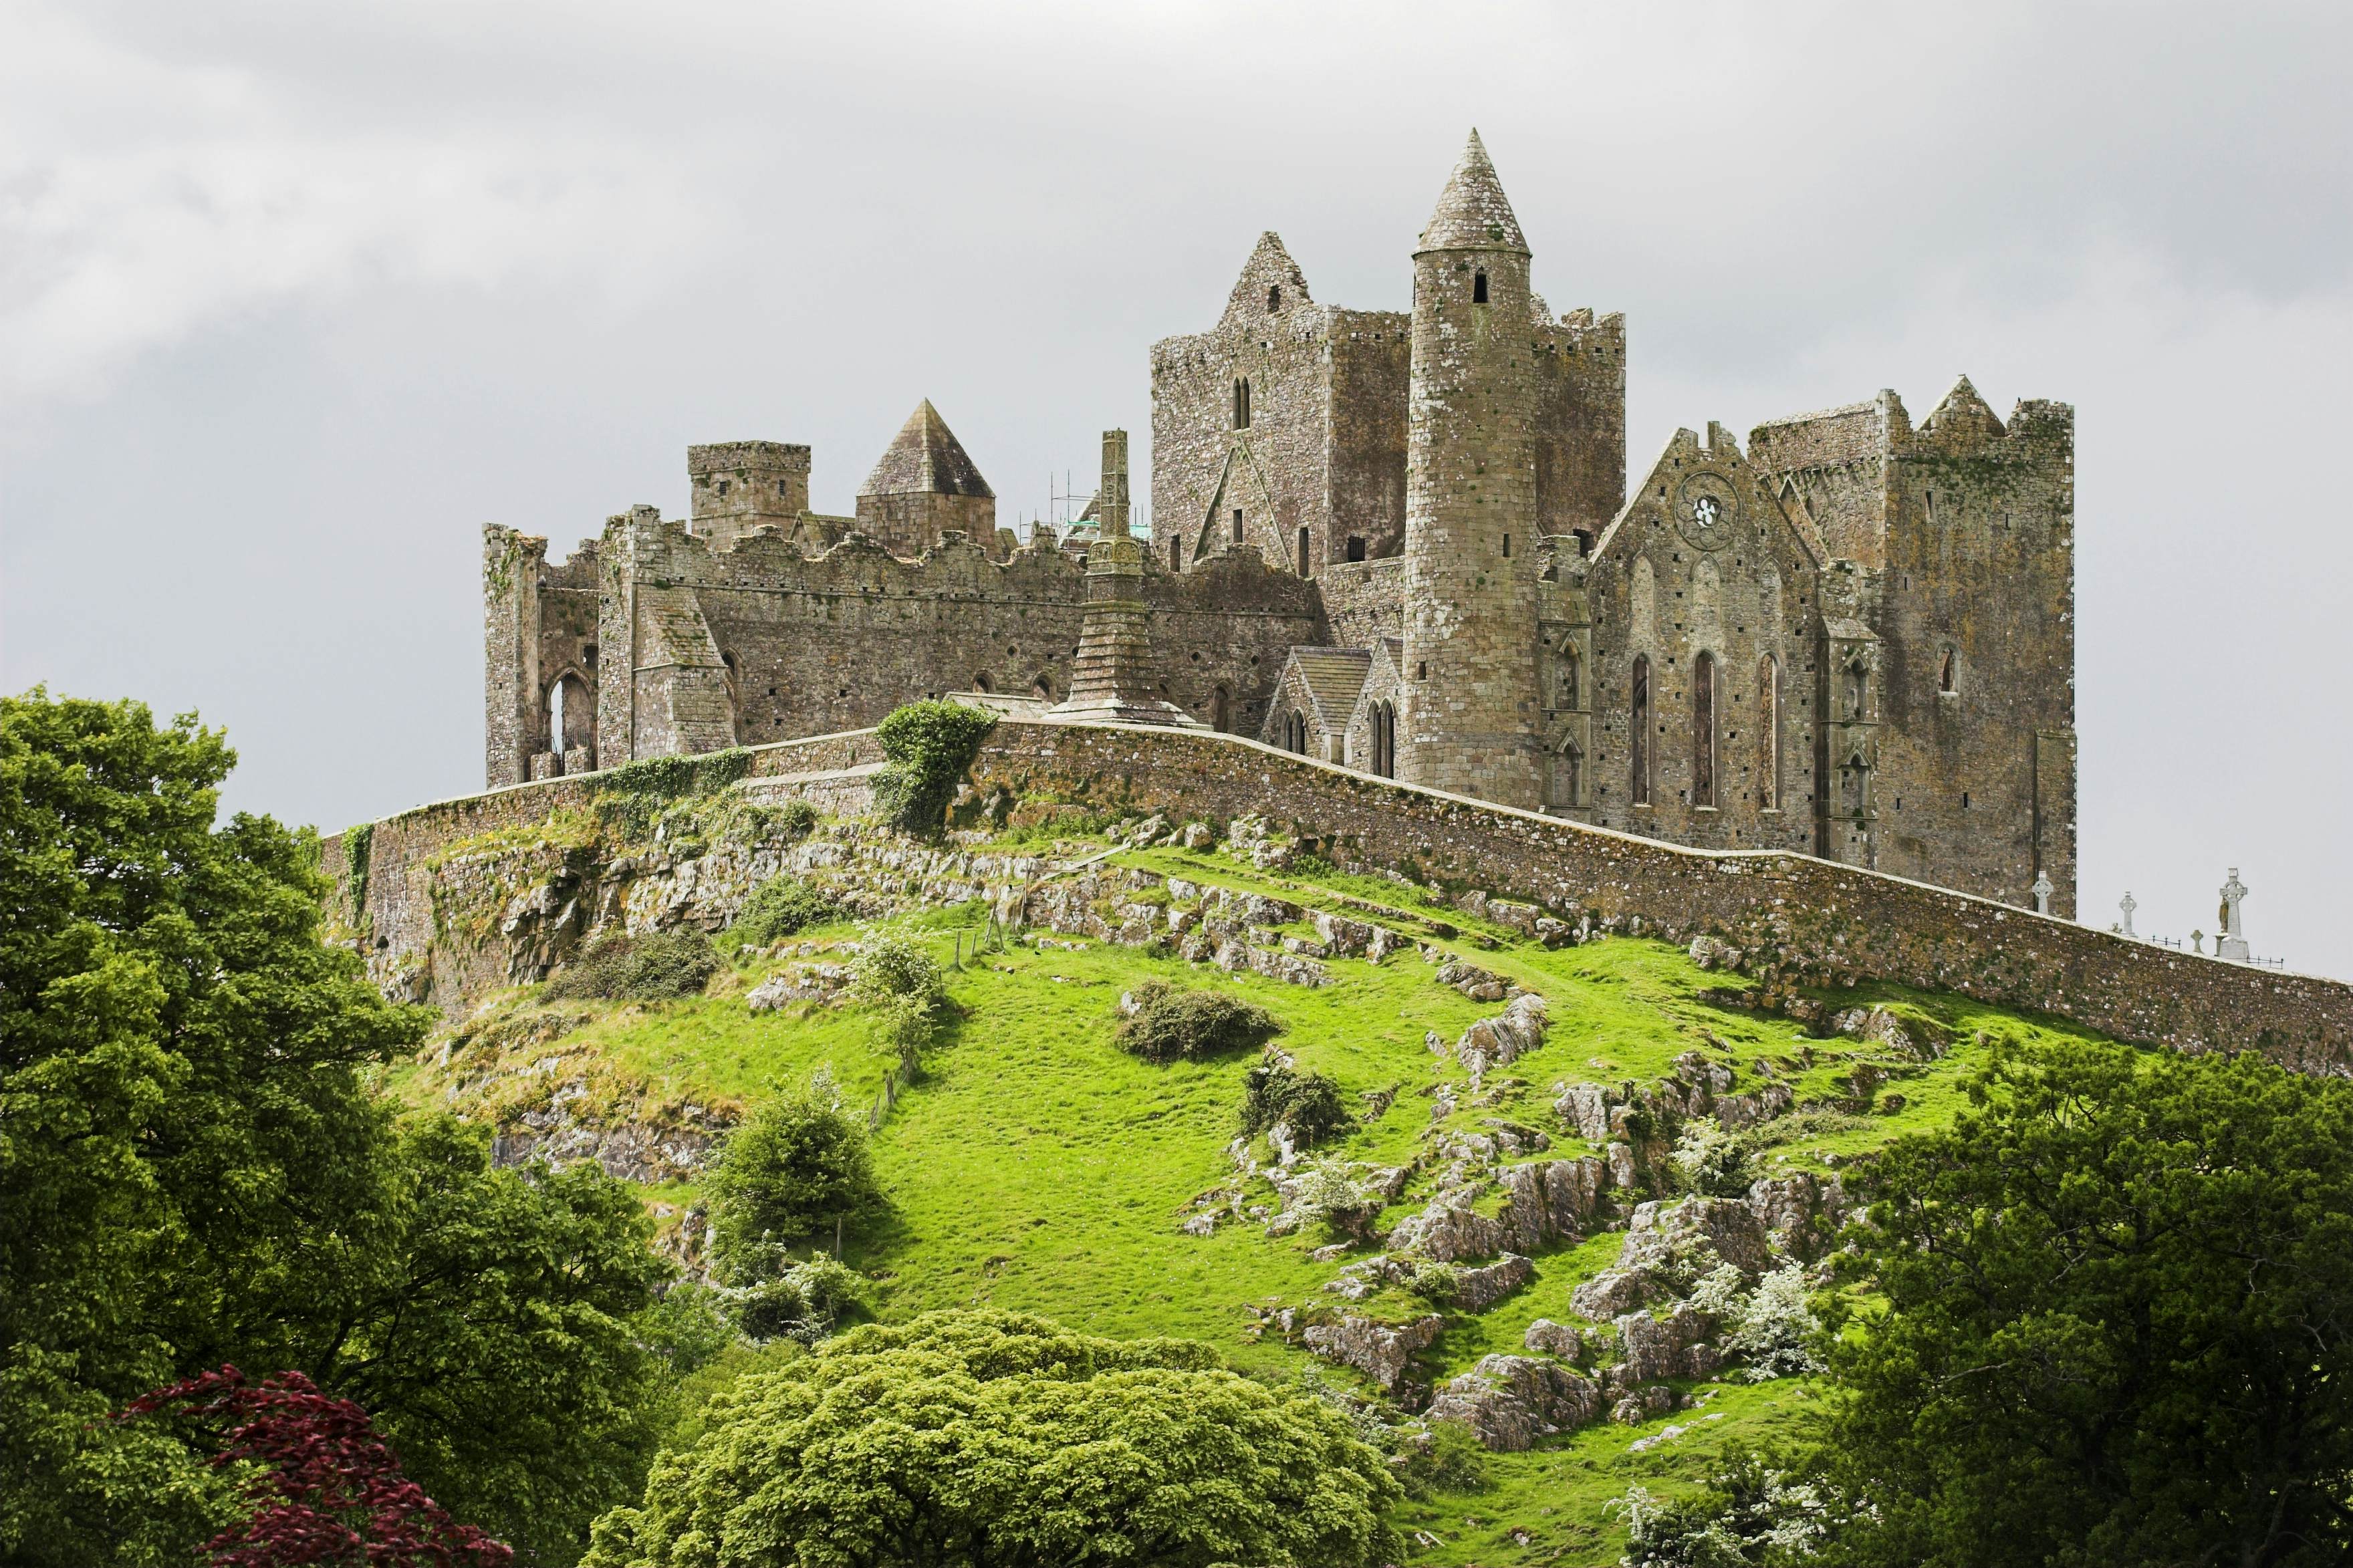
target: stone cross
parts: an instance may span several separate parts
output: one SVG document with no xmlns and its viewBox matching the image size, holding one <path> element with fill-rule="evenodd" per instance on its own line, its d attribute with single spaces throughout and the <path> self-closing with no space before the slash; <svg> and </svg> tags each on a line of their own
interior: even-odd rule
<svg viewBox="0 0 2353 1568">
<path fill-rule="evenodd" d="M 2218 915 L 2223 928 L 2217 937 L 2216 956 L 2236 962 L 2246 962 L 2251 957 L 2249 945 L 2243 936 L 2241 905 L 2249 891 L 2239 880 L 2237 868 L 2232 868 L 2225 884 L 2220 890 L 2221 904 Z"/>
<path fill-rule="evenodd" d="M 2203 955 L 2203 949 L 2202 944 L 2205 933 L 2200 930 L 2193 930 L 2190 938 L 2194 952 Z"/>
<path fill-rule="evenodd" d="M 2050 913 L 2050 901 L 2055 891 L 2055 886 L 2044 872 L 2039 871 L 2031 889 L 2035 912 L 2046 915 Z"/>
<path fill-rule="evenodd" d="M 2120 933 L 2128 938 L 2137 938 L 2137 934 L 2134 928 L 2134 915 L 2137 906 L 2133 895 L 2127 890 L 2118 905 L 2123 916 Z"/>
</svg>

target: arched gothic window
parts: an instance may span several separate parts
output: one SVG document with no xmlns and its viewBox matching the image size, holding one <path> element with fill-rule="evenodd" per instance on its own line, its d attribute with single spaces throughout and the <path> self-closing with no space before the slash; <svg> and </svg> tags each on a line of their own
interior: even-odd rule
<svg viewBox="0 0 2353 1568">
<path fill-rule="evenodd" d="M 1482 268 L 1474 272 L 1472 300 L 1473 304 L 1485 304 L 1489 302 L 1489 281 L 1487 272 Z"/>
<path fill-rule="evenodd" d="M 1372 755 L 1370 771 L 1382 777 L 1396 777 L 1396 717 L 1394 705 L 1387 702 L 1373 704 L 1370 713 Z"/>
<path fill-rule="evenodd" d="M 1760 659 L 1758 670 L 1758 802 L 1763 809 L 1779 809 L 1781 792 L 1780 759 L 1782 714 L 1778 660 L 1769 654 Z"/>
<path fill-rule="evenodd" d="M 1230 731 L 1229 695 L 1229 689 L 1221 684 L 1214 689 L 1211 698 L 1211 722 L 1213 730 L 1221 733 Z"/>
<path fill-rule="evenodd" d="M 1713 655 L 1703 651 L 1694 658 L 1693 673 L 1694 729 L 1693 732 L 1692 797 L 1694 806 L 1715 806 L 1716 803 L 1715 771 L 1715 664 Z"/>
<path fill-rule="evenodd" d="M 1630 726 L 1631 793 L 1634 805 L 1649 805 L 1651 801 L 1651 763 L 1653 750 L 1651 730 L 1651 664 L 1647 655 L 1636 656 L 1631 676 Z"/>
<path fill-rule="evenodd" d="M 1233 428 L 1245 429 L 1250 426 L 1250 389 L 1248 378 L 1238 378 L 1234 384 Z"/>
<path fill-rule="evenodd" d="M 1561 650 L 1559 694 L 1558 707 L 1567 710 L 1576 710 L 1579 707 L 1580 687 L 1580 666 L 1575 647 L 1565 643 Z"/>
<path fill-rule="evenodd" d="M 1284 748 L 1295 753 L 1305 755 L 1307 749 L 1308 728 L 1306 719 L 1301 710 L 1294 709 L 1287 711 L 1284 721 Z"/>
<path fill-rule="evenodd" d="M 1956 689 L 1955 650 L 1948 647 L 1941 651 L 1938 670 L 1938 690 L 1940 694 L 1952 694 Z"/>
</svg>

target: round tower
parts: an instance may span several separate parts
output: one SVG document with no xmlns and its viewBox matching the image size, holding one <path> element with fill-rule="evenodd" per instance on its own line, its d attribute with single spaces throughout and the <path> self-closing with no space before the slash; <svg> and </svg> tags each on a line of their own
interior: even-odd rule
<svg viewBox="0 0 2353 1568">
<path fill-rule="evenodd" d="M 1536 373 L 1531 331 L 1530 250 L 1475 130 L 1414 253 L 1403 611 L 1404 676 L 1398 752 L 1398 775 L 1409 782 L 1534 810 L 1542 803 L 1541 696 L 1538 689 L 1535 466 Z"/>
</svg>

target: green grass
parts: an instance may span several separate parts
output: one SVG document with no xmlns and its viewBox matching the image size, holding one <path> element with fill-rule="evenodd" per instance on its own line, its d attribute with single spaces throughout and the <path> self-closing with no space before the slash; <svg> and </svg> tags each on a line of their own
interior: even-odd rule
<svg viewBox="0 0 2353 1568">
<path fill-rule="evenodd" d="M 1210 1342 L 1240 1371 L 1287 1381 L 1309 1366 L 1335 1385 L 1354 1379 L 1286 1344 L 1249 1309 L 1339 1305 L 1319 1288 L 1342 1267 L 1309 1258 L 1326 1236 L 1269 1238 L 1259 1225 L 1223 1225 L 1208 1238 L 1180 1229 L 1191 1199 L 1229 1184 L 1248 1057 L 1150 1067 L 1114 1047 L 1119 994 L 1150 978 L 1227 990 L 1270 1009 L 1286 1026 L 1280 1047 L 1339 1080 L 1354 1108 L 1363 1091 L 1396 1089 L 1395 1104 L 1337 1147 L 1350 1160 L 1401 1164 L 1423 1145 L 1436 1084 L 1462 1075 L 1425 1047 L 1427 1031 L 1451 1041 L 1493 1008 L 1435 983 L 1435 967 L 1409 949 L 1378 964 L 1335 959 L 1330 986 L 1304 989 L 1093 942 L 971 957 L 981 914 L 958 908 L 899 922 L 945 963 L 961 941 L 967 964 L 948 976 L 955 1013 L 923 1055 L 922 1075 L 875 1135 L 875 1157 L 891 1213 L 850 1237 L 847 1260 L 873 1277 L 881 1316 L 976 1304 L 1041 1313 L 1079 1330 L 1120 1336 L 1177 1334 Z M 1675 947 L 1630 938 L 1549 951 L 1506 930 L 1422 903 L 1416 889 L 1366 878 L 1301 879 L 1254 872 L 1219 854 L 1124 852 L 1116 860 L 1367 917 L 1345 900 L 1371 900 L 1398 912 L 1388 923 L 1425 937 L 1433 920 L 1461 933 L 1436 944 L 1546 996 L 1552 1025 L 1543 1047 L 1490 1078 L 1487 1104 L 1462 1094 L 1448 1125 L 1474 1131 L 1493 1118 L 1544 1129 L 1561 1155 L 1590 1152 L 1551 1109 L 1555 1083 L 1653 1081 L 1694 1048 L 1736 1066 L 1736 1093 L 1757 1089 L 1767 1060 L 1806 1099 L 1841 1096 L 1835 1080 L 1866 1058 L 1892 1075 L 1880 1092 L 1906 1097 L 1897 1112 L 1786 1121 L 1786 1141 L 1757 1154 L 1760 1170 L 1841 1168 L 1897 1134 L 1948 1120 L 1985 1035 L 2074 1035 L 2069 1027 L 1945 996 L 1873 986 L 1826 997 L 1833 1008 L 1876 1005 L 1940 1025 L 1956 1042 L 1942 1060 L 1912 1063 L 1863 1041 L 1814 1038 L 1792 1022 L 1712 1002 L 1738 978 L 1703 972 Z M 559 1040 L 487 1052 L 480 1044 L 405 1069 L 399 1086 L 417 1102 L 500 1100 L 470 1074 L 520 1072 L 551 1057 L 586 1063 L 657 1100 L 751 1104 L 828 1067 L 854 1104 L 871 1104 L 891 1063 L 858 1008 L 815 1005 L 754 1017 L 741 994 L 776 964 L 757 963 L 723 973 L 709 996 L 660 1005 L 565 1005 L 591 1021 Z M 1634 1429 L 1605 1425 L 1556 1439 L 1535 1454 L 1493 1457 L 1487 1490 L 1410 1505 L 1399 1517 L 1425 1563 L 1614 1562 L 1623 1531 L 1604 1507 L 1635 1482 L 1664 1489 L 1697 1481 L 1729 1447 L 1794 1432 L 1815 1396 L 1802 1382 L 1705 1384 L 1703 1406 Z M 1417 1370 L 1440 1379 L 1494 1352 L 1515 1352 L 1535 1318 L 1567 1319 L 1572 1288 L 1615 1261 L 1622 1237 L 1613 1232 L 1538 1256 L 1535 1282 L 1482 1316 L 1454 1314 Z M 1672 1423 L 1686 1433 L 1641 1455 L 1628 1445 Z M 1387 1215 L 1382 1227 L 1420 1206 L 1428 1173 Z M 1394 1290 L 1356 1310 L 1428 1310 Z M 832 926 L 802 940 L 847 943 L 858 931 Z M 681 1184 L 648 1195 L 681 1205 L 694 1194 Z M 534 1006 L 528 992 L 502 1004 L 516 1016 Z"/>
</svg>

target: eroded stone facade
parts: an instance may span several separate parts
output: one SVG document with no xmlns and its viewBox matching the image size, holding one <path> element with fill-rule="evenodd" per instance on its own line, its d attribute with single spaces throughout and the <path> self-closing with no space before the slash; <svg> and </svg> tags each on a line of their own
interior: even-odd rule
<svg viewBox="0 0 2353 1568">
<path fill-rule="evenodd" d="M 1678 432 L 1630 491 L 1625 454 L 1625 321 L 1582 308 L 1556 317 L 1534 287 L 1533 251 L 1475 133 L 1413 252 L 1410 311 L 1360 311 L 1321 304 L 1277 236 L 1261 237 L 1212 328 L 1153 346 L 1152 536 L 1104 551 L 1110 527 L 1017 546 L 977 467 L 926 402 L 886 450 L 849 519 L 807 510 L 808 447 L 748 441 L 691 448 L 692 513 L 683 523 L 638 507 L 555 565 L 542 541 L 497 526 L 485 531 L 487 778 L 493 786 L 628 761 L 857 728 L 913 698 L 976 690 L 1049 707 L 1070 701 L 1094 595 L 1089 700 L 1251 735 L 1361 771 L 1685 845 L 1803 852 L 2030 907 L 2040 878 L 2058 915 L 2075 910 L 2072 408 L 2031 400 L 2000 419 L 1963 378 L 1916 428 L 1896 395 L 1757 426 L 1745 450 L 1721 425 Z"/>
</svg>

